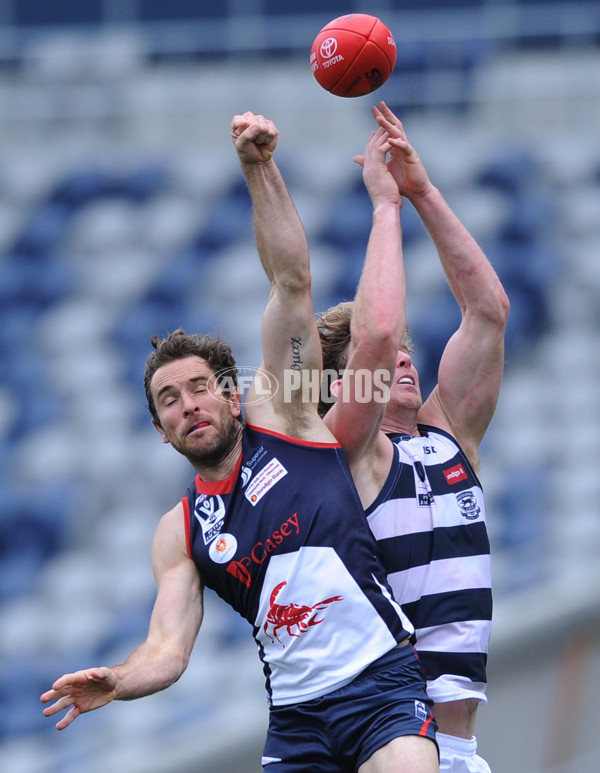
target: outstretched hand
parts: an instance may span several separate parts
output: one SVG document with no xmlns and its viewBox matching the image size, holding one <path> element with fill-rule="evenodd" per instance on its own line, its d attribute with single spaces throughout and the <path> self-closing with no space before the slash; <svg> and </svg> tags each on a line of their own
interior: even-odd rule
<svg viewBox="0 0 600 773">
<path fill-rule="evenodd" d="M 277 144 L 278 131 L 274 123 L 261 115 L 257 115 L 251 112 L 247 112 L 242 115 L 235 115 L 232 120 L 231 133 L 235 147 L 241 162 L 246 164 L 265 163 L 270 160 Z"/>
<path fill-rule="evenodd" d="M 393 176 L 390 172 L 387 154 L 390 149 L 389 134 L 385 129 L 380 128 L 376 131 L 372 132 L 366 146 L 364 155 L 354 158 L 363 168 L 363 179 L 368 192 L 371 198 L 374 208 L 385 203 L 391 203 L 398 207 L 401 207 L 402 200 L 398 187 Z"/>
<path fill-rule="evenodd" d="M 65 709 L 70 709 L 67 713 L 56 725 L 57 730 L 62 730 L 72 723 L 79 715 L 101 707 L 114 700 L 116 692 L 117 676 L 114 670 L 106 667 L 87 669 L 64 675 L 55 682 L 50 690 L 42 694 L 40 698 L 42 703 L 56 702 L 43 709 L 44 716 L 52 716 Z"/>
<path fill-rule="evenodd" d="M 417 153 L 408 141 L 401 121 L 387 106 L 382 100 L 377 107 L 372 107 L 372 113 L 379 126 L 388 133 L 390 146 L 388 167 L 397 184 L 400 194 L 410 199 L 424 195 L 432 186 L 422 161 Z"/>
</svg>

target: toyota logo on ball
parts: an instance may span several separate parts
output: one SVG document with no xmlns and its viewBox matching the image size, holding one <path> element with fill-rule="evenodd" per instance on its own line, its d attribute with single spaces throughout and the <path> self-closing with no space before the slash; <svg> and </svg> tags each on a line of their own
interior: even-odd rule
<svg viewBox="0 0 600 773">
<path fill-rule="evenodd" d="M 329 37 L 322 42 L 320 48 L 321 55 L 325 58 L 330 58 L 336 53 L 337 49 L 337 41 L 334 37 Z"/>
</svg>

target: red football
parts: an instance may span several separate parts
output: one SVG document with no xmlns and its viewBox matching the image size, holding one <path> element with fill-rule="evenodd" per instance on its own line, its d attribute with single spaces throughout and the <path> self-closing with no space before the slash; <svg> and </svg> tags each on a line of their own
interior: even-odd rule
<svg viewBox="0 0 600 773">
<path fill-rule="evenodd" d="M 310 63 L 315 78 L 322 87 L 336 96 L 347 97 L 356 97 L 365 95 L 379 88 L 390 76 L 395 66 L 397 53 L 395 40 L 388 27 L 375 16 L 357 13 L 344 15 L 331 21 L 318 33 L 311 48 Z"/>
</svg>

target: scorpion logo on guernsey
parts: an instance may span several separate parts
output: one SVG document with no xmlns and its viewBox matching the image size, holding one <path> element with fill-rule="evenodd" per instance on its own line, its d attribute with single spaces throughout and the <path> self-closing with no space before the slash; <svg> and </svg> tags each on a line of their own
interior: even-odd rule
<svg viewBox="0 0 600 773">
<path fill-rule="evenodd" d="M 309 627 L 323 623 L 323 618 L 317 620 L 317 613 L 325 608 L 331 603 L 343 600 L 342 596 L 333 596 L 317 603 L 312 606 L 300 605 L 295 603 L 284 605 L 276 604 L 275 601 L 282 589 L 288 582 L 284 581 L 277 585 L 271 593 L 269 610 L 267 614 L 267 620 L 262 628 L 273 643 L 277 640 L 285 648 L 277 633 L 281 628 L 285 628 L 290 636 L 297 637 L 306 632 Z M 272 626 L 271 635 L 268 629 L 270 624 Z M 297 629 L 296 633 L 291 629 Z"/>
</svg>

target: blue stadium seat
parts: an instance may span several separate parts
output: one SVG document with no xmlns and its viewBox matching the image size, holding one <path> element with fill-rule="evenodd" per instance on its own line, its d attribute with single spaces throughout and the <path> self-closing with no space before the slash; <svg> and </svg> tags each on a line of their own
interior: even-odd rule
<svg viewBox="0 0 600 773">
<path fill-rule="evenodd" d="M 196 249 L 186 249 L 171 257 L 165 267 L 159 274 L 141 299 L 143 303 L 153 303 L 170 307 L 181 308 L 182 301 L 186 296 L 191 287 L 199 283 L 203 265 L 210 259 L 211 253 L 196 246 Z"/>
<path fill-rule="evenodd" d="M 146 638 L 150 618 L 154 601 L 153 597 L 148 599 L 146 603 L 131 605 L 119 612 L 115 617 L 114 624 L 103 639 L 98 643 L 94 657 L 101 663 L 118 651 L 129 651 L 136 646 Z"/>
<path fill-rule="evenodd" d="M 137 203 L 143 203 L 162 192 L 168 182 L 168 174 L 164 166 L 148 163 L 130 169 L 114 181 L 114 194 L 121 195 Z"/>
<path fill-rule="evenodd" d="M 16 313 L 28 309 L 32 312 L 42 312 L 77 291 L 78 281 L 73 269 L 64 262 L 49 259 L 52 247 L 48 246 L 48 250 L 9 254 L 0 265 L 0 306 L 5 312 L 10 310 Z"/>
<path fill-rule="evenodd" d="M 237 181 L 231 188 L 216 201 L 204 227 L 190 245 L 192 249 L 198 249 L 207 254 L 214 254 L 228 245 L 241 239 L 250 233 L 252 228 L 252 216 L 251 203 L 244 179 Z"/>
<path fill-rule="evenodd" d="M 324 15 L 326 19 L 323 24 L 327 23 L 329 20 L 347 13 L 356 12 L 355 3 L 342 0 L 327 0 L 327 3 L 320 0 L 288 0 L 282 3 L 281 0 L 265 0 L 265 14 L 274 16 L 285 15 L 302 15 L 312 13 L 318 13 Z M 315 34 L 319 31 L 316 29 Z"/>
<path fill-rule="evenodd" d="M 508 194 L 516 194 L 522 190 L 534 179 L 539 168 L 537 161 L 531 153 L 527 150 L 514 147 L 508 147 L 497 154 L 487 166 L 483 168 L 474 183 L 483 186 L 488 185 Z"/>
<path fill-rule="evenodd" d="M 26 2 L 15 2 L 13 11 L 16 25 L 27 26 L 67 27 L 101 22 L 103 18 L 104 0 L 86 0 L 85 4 L 77 0 L 26 0 Z"/>
<path fill-rule="evenodd" d="M 494 549 L 505 552 L 511 570 L 503 575 L 502 589 L 503 593 L 516 591 L 540 581 L 546 570 L 544 559 L 547 549 L 546 539 L 549 535 L 547 524 L 547 517 L 552 508 L 549 498 L 550 485 L 546 468 L 523 465 L 512 469 L 510 473 L 510 484 L 500 492 L 496 510 L 503 515 L 494 539 Z"/>
<path fill-rule="evenodd" d="M 418 368 L 421 390 L 424 399 L 427 397 L 437 382 L 439 362 L 444 349 L 450 337 L 460 324 L 460 311 L 454 298 L 448 289 L 445 288 L 439 292 L 428 302 L 427 306 L 416 310 L 416 315 L 408 321 L 415 350 L 414 355 L 415 363 Z"/>
<path fill-rule="evenodd" d="M 116 344 L 125 362 L 124 377 L 136 390 L 142 390 L 143 376 L 147 357 L 152 352 L 151 337 L 156 334 L 162 337 L 182 326 L 187 332 L 213 332 L 214 319 L 205 319 L 200 309 L 193 308 L 179 297 L 179 302 L 167 302 L 149 299 L 126 309 L 116 318 L 110 334 L 111 341 Z M 146 406 L 140 393 L 140 421 L 147 422 Z"/>
<path fill-rule="evenodd" d="M 191 3 L 187 0 L 171 0 L 167 3 L 162 0 L 146 0 L 139 4 L 139 15 L 141 20 L 150 22 L 181 21 L 201 19 L 226 18 L 229 14 L 227 3 L 211 2 L 201 2 Z"/>
<path fill-rule="evenodd" d="M 162 166 L 150 163 L 117 172 L 94 166 L 78 169 L 59 181 L 50 197 L 52 203 L 61 204 L 69 209 L 79 208 L 95 200 L 113 197 L 123 197 L 136 202 L 143 202 L 162 191 L 168 180 L 167 172 Z"/>
<path fill-rule="evenodd" d="M 106 171 L 95 166 L 77 169 L 59 180 L 50 196 L 51 202 L 62 205 L 70 209 L 75 209 L 99 198 L 114 195 L 115 191 L 113 176 Z"/>
<path fill-rule="evenodd" d="M 29 218 L 22 231 L 16 238 L 11 251 L 17 255 L 41 259 L 45 258 L 58 246 L 65 235 L 71 214 L 71 207 L 63 201 L 47 201 L 40 204 L 30 213 Z"/>
<path fill-rule="evenodd" d="M 2 580 L 0 584 L 0 599 L 4 599 L 33 590 L 38 572 L 46 561 L 65 547 L 66 533 L 66 515 L 73 497 L 70 487 L 63 485 L 45 486 L 39 491 L 12 485 L 7 481 L 1 484 L 2 496 L 2 508 L 0 512 L 0 561 Z"/>
<path fill-rule="evenodd" d="M 328 221 L 317 237 L 324 243 L 341 249 L 358 247 L 360 245 L 364 254 L 372 224 L 372 204 L 368 193 L 361 179 L 359 185 L 351 187 L 337 198 L 331 208 L 331 214 Z"/>
<path fill-rule="evenodd" d="M 538 233 L 536 242 L 509 239 L 501 236 L 485 245 L 485 250 L 503 283 L 511 303 L 506 335 L 506 349 L 513 353 L 521 352 L 549 331 L 551 325 L 550 294 L 553 284 L 561 273 L 561 263 L 555 246 L 542 239 L 542 234 Z"/>
</svg>

